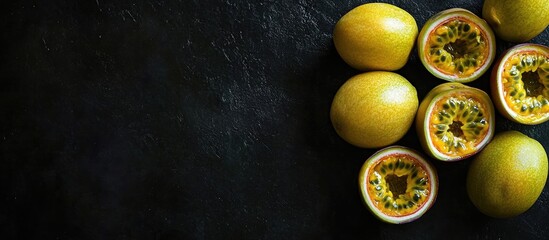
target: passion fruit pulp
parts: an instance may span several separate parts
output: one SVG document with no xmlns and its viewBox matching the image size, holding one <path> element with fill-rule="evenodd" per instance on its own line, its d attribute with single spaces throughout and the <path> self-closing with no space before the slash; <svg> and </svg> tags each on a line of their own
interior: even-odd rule
<svg viewBox="0 0 549 240">
<path fill-rule="evenodd" d="M 432 89 L 423 100 L 420 105 L 416 119 L 416 130 L 421 144 L 424 149 L 430 156 L 443 161 L 457 161 L 470 157 L 478 152 L 490 141 L 494 134 L 495 118 L 494 107 L 488 95 L 482 90 L 464 85 L 460 83 L 444 83 Z"/>
<path fill-rule="evenodd" d="M 495 105 L 500 113 L 509 119 L 519 123 L 531 125 L 539 124 L 549 120 L 549 48 L 545 46 L 536 44 L 527 43 L 514 46 L 506 51 L 492 70 L 491 81 L 491 90 Z"/>
<path fill-rule="evenodd" d="M 434 204 L 438 191 L 438 180 L 435 168 L 418 153 L 411 149 L 400 146 L 390 146 L 375 153 L 369 158 L 365 162 L 360 171 L 359 178 L 359 187 L 365 204 L 373 214 L 381 220 L 389 223 L 398 224 L 410 222 L 420 218 Z"/>
<path fill-rule="evenodd" d="M 482 74 L 488 70 L 495 57 L 495 39 L 494 34 L 487 23 L 473 13 L 467 10 L 459 8 L 453 8 L 437 13 L 426 22 L 418 36 L 418 52 L 421 60 L 426 69 L 435 76 L 441 79 L 454 82 L 470 82 L 479 78 Z"/>
</svg>

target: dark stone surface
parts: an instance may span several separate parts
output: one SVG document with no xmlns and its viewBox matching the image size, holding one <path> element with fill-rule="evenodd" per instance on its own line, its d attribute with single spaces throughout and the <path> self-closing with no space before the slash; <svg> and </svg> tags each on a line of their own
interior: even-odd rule
<svg viewBox="0 0 549 240">
<path fill-rule="evenodd" d="M 416 222 L 400 226 L 385 224 L 375 219 L 362 204 L 358 193 L 357 176 L 362 163 L 374 150 L 356 148 L 342 141 L 331 127 L 329 109 L 333 95 L 345 80 L 357 73 L 340 59 L 333 46 L 331 32 L 338 18 L 364 1 L 331 1 L 313 0 L 277 1 L 204 0 L 200 1 L 66 1 L 10 1 L 1 6 L 2 46 L 0 53 L 0 124 L 0 183 L 1 189 L 0 228 L 2 239 L 419 239 L 463 238 L 482 239 L 531 239 L 549 237 L 547 186 L 535 205 L 525 214 L 506 220 L 493 219 L 480 214 L 469 201 L 465 189 L 465 176 L 470 160 L 453 163 L 434 162 L 440 177 L 440 192 L 435 206 Z M 480 14 L 482 1 L 403 1 L 388 1 L 410 12 L 421 28 L 428 17 L 446 8 L 461 7 Z M 443 83 L 424 70 L 415 51 L 406 66 L 398 71 L 415 85 L 421 99 L 433 86 Z M 549 124 L 525 126 L 508 121 L 498 114 L 496 131 L 515 129 L 537 139 L 549 150 Z M 413 128 L 398 144 L 419 149 Z M 484 76 L 471 84 L 488 91 L 488 77 Z M 549 45 L 548 29 L 532 41 Z M 513 44 L 498 41 L 498 54 Z"/>
</svg>

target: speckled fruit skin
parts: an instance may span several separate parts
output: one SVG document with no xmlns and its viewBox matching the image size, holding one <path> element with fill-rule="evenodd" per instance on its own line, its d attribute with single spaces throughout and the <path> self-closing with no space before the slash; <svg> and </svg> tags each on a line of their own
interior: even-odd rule
<svg viewBox="0 0 549 240">
<path fill-rule="evenodd" d="M 361 70 L 380 70 L 393 71 L 402 68 L 407 62 L 418 33 L 418 28 L 415 20 L 412 15 L 400 8 L 390 4 L 382 3 L 369 3 L 358 6 L 347 13 L 336 23 L 333 33 L 333 39 L 336 49 L 343 60 L 352 67 Z"/>
<path fill-rule="evenodd" d="M 363 165 L 359 173 L 359 188 L 363 202 L 374 215 L 379 219 L 385 222 L 395 224 L 401 224 L 411 222 L 416 220 L 425 214 L 434 204 L 437 198 L 439 183 L 436 168 L 431 164 L 419 153 L 411 148 L 396 145 L 381 149 L 368 158 Z M 427 171 L 429 175 L 429 179 L 431 182 L 431 190 L 428 201 L 414 213 L 406 216 L 397 217 L 387 216 L 377 209 L 372 202 L 368 192 L 368 174 L 373 166 L 374 167 L 378 160 L 384 157 L 396 153 L 402 153 L 411 156 L 419 161 Z"/>
<path fill-rule="evenodd" d="M 506 218 L 516 216 L 528 210 L 536 201 L 540 195 L 545 185 L 548 173 L 548 163 L 547 155 L 542 145 L 536 140 L 516 131 L 508 131 L 497 134 L 492 141 L 481 153 L 477 155 L 470 165 L 467 177 L 467 188 L 468 194 L 472 202 L 480 211 L 489 216 L 497 218 Z"/>
<path fill-rule="evenodd" d="M 428 19 L 422 28 L 417 40 L 418 48 L 418 54 L 422 63 L 427 70 L 436 77 L 447 81 L 454 82 L 465 83 L 473 81 L 477 79 L 485 73 L 489 68 L 492 62 L 494 61 L 496 53 L 496 48 L 495 46 L 496 42 L 494 33 L 486 22 L 468 10 L 460 8 L 452 8 L 439 12 Z M 425 48 L 430 32 L 440 23 L 448 18 L 459 17 L 457 16 L 465 18 L 475 23 L 480 27 L 485 30 L 485 34 L 489 38 L 485 40 L 489 41 L 489 55 L 485 64 L 473 74 L 468 77 L 462 78 L 455 76 L 448 75 L 438 70 L 430 64 L 425 53 Z"/>
<path fill-rule="evenodd" d="M 412 84 L 399 74 L 391 72 L 378 71 L 359 74 L 347 80 L 340 88 L 333 99 L 330 113 L 330 117 L 335 130 L 344 140 L 358 147 L 367 148 L 375 148 L 384 147 L 394 143 L 402 138 L 410 128 L 417 110 L 419 102 L 416 89 Z"/>
<path fill-rule="evenodd" d="M 421 146 L 428 155 L 436 159 L 443 161 L 448 161 L 450 162 L 463 160 L 472 156 L 482 149 L 493 137 L 495 123 L 491 121 L 489 132 L 488 132 L 484 142 L 476 151 L 470 154 L 454 158 L 450 158 L 439 153 L 435 149 L 429 142 L 428 138 L 429 134 L 426 125 L 426 121 L 428 112 L 434 102 L 432 101 L 443 96 L 447 93 L 454 91 L 459 91 L 464 89 L 467 91 L 475 91 L 477 95 L 485 99 L 485 101 L 489 103 L 491 119 L 493 120 L 495 116 L 494 108 L 488 95 L 481 90 L 459 83 L 453 82 L 448 82 L 436 86 L 431 90 L 421 102 L 416 115 L 415 124 L 416 130 Z"/>
<path fill-rule="evenodd" d="M 483 5 L 482 14 L 483 18 L 489 23 L 498 37 L 506 41 L 513 42 L 525 42 L 530 40 L 540 34 L 549 24 L 549 3 L 545 0 L 485 0 Z"/>
<path fill-rule="evenodd" d="M 544 53 L 549 56 L 549 48 L 545 46 L 537 44 L 527 43 L 519 44 L 505 51 L 495 64 L 492 70 L 490 82 L 491 91 L 491 95 L 495 106 L 502 115 L 508 119 L 518 123 L 529 125 L 535 125 L 540 124 L 549 120 L 549 114 L 542 115 L 536 118 L 531 118 L 519 115 L 513 111 L 508 107 L 506 102 L 504 98 L 504 93 L 502 81 L 502 68 L 504 67 L 505 61 L 515 53 L 523 51 L 533 51 L 537 52 Z"/>
</svg>

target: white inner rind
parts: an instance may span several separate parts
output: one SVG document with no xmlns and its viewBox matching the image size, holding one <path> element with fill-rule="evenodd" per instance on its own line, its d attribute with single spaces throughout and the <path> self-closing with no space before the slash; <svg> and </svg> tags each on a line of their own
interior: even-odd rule
<svg viewBox="0 0 549 240">
<path fill-rule="evenodd" d="M 486 72 L 495 57 L 495 40 L 493 32 L 484 20 L 481 19 L 471 12 L 465 9 L 453 8 L 441 12 L 429 19 L 426 24 L 430 24 L 430 27 L 420 33 L 419 46 L 420 56 L 425 53 L 425 49 L 431 32 L 443 22 L 447 21 L 450 19 L 461 17 L 467 19 L 478 26 L 482 31 L 486 37 L 489 50 L 489 54 L 484 63 L 471 75 L 465 78 L 461 78 L 455 75 L 449 75 L 440 71 L 427 62 L 427 56 L 425 55 L 421 59 L 424 66 L 437 77 L 448 81 L 466 83 L 475 80 L 485 72 Z"/>
<path fill-rule="evenodd" d="M 492 138 L 494 130 L 495 114 L 491 101 L 490 101 L 485 104 L 487 105 L 491 105 L 484 108 L 485 111 L 490 111 L 490 117 L 488 120 L 489 122 L 488 131 L 485 138 L 478 144 L 475 147 L 475 152 L 484 147 Z M 464 156 L 452 157 L 445 154 L 439 151 L 433 143 L 431 136 L 427 131 L 426 136 L 426 143 L 433 154 L 437 159 L 445 161 L 457 161 L 469 156 Z M 441 93 L 434 97 L 431 101 L 427 108 L 425 115 L 424 125 L 423 126 L 426 132 L 430 127 L 430 117 L 437 103 L 443 98 L 447 97 L 447 95 Z M 483 99 L 490 100 L 489 96 L 485 93 L 481 91 L 477 91 L 473 89 L 465 89 L 454 90 L 459 93 L 455 95 L 460 95 L 459 92 L 466 92 L 475 91 L 475 94 L 481 94 L 480 98 Z"/>
<path fill-rule="evenodd" d="M 359 182 L 361 193 L 365 203 L 373 213 L 384 221 L 395 224 L 407 223 L 415 220 L 422 216 L 433 204 L 436 199 L 438 191 L 438 180 L 435 168 L 430 165 L 423 157 L 408 148 L 399 146 L 392 146 L 378 151 L 367 160 L 362 167 Z M 418 161 L 422 168 L 426 169 L 431 185 L 430 193 L 428 198 L 422 206 L 417 209 L 417 211 L 406 216 L 389 216 L 379 210 L 373 202 L 368 190 L 368 174 L 370 171 L 383 157 L 392 155 L 395 154 L 402 154 L 410 156 Z"/>
</svg>

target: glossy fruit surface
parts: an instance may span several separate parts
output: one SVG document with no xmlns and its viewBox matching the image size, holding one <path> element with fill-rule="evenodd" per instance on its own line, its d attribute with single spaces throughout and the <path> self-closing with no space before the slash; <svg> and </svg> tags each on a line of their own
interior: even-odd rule
<svg viewBox="0 0 549 240">
<path fill-rule="evenodd" d="M 460 83 L 443 83 L 432 89 L 422 101 L 419 107 L 416 117 L 416 130 L 421 144 L 424 149 L 430 156 L 443 161 L 455 161 L 467 158 L 475 154 L 483 148 L 491 139 L 494 133 L 495 119 L 494 107 L 488 95 L 482 90 L 464 85 Z"/>
<path fill-rule="evenodd" d="M 468 194 L 472 202 L 479 210 L 485 214 L 493 217 L 502 218 L 512 217 L 521 214 L 530 208 L 536 201 L 542 192 L 545 185 L 548 173 L 548 163 L 547 155 L 542 145 L 536 140 L 516 131 L 509 131 L 497 134 L 492 141 L 484 150 L 475 157 L 470 166 L 467 177 L 467 188 Z"/>
<path fill-rule="evenodd" d="M 519 123 L 531 125 L 543 123 L 549 119 L 549 48 L 545 46 L 536 44 L 520 44 L 511 48 L 504 54 L 493 68 L 491 78 L 491 87 L 492 97 L 496 106 L 500 113 L 509 119 Z"/>
<path fill-rule="evenodd" d="M 333 32 L 333 40 L 336 48 L 339 54 L 346 63 L 359 70 L 381 70 L 392 71 L 402 68 L 406 63 L 413 47 L 418 33 L 418 28 L 415 20 L 412 15 L 400 8 L 390 4 L 382 3 L 368 3 L 359 6 L 346 13 L 337 23 Z"/>
<path fill-rule="evenodd" d="M 374 215 L 383 221 L 396 224 L 404 223 L 414 221 L 420 217 L 434 204 L 438 191 L 438 180 L 435 168 L 428 163 L 421 155 L 411 149 L 399 146 L 391 146 L 378 151 L 365 161 L 360 171 L 359 178 L 359 187 L 365 204 Z"/>
<path fill-rule="evenodd" d="M 482 14 L 483 18 L 489 23 L 498 37 L 506 41 L 513 42 L 525 42 L 530 40 L 540 34 L 549 24 L 549 3 L 545 0 L 485 0 L 483 5 Z"/>
<path fill-rule="evenodd" d="M 488 70 L 495 57 L 495 38 L 492 31 L 486 22 L 471 12 L 467 10 L 459 8 L 453 8 L 438 13 L 433 16 L 426 22 L 418 36 L 418 53 L 423 64 L 427 70 L 435 76 L 441 79 L 454 82 L 470 82 L 479 78 L 482 74 Z"/>
<path fill-rule="evenodd" d="M 356 146 L 366 148 L 375 148 L 387 146 L 394 143 L 403 137 L 410 128 L 417 110 L 419 99 L 418 101 L 417 92 L 414 86 L 402 76 L 392 72 L 376 71 L 359 74 L 351 78 L 344 83 L 337 92 L 333 100 L 330 113 L 332 123 L 337 133 L 346 141 Z"/>
</svg>

